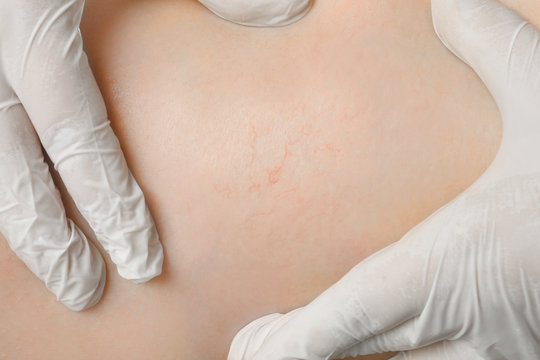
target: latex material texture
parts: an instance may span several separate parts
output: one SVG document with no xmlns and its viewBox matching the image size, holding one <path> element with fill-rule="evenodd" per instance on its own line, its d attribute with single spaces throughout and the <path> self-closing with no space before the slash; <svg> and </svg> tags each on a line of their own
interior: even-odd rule
<svg viewBox="0 0 540 360">
<path fill-rule="evenodd" d="M 409 231 L 399 241 L 364 260 L 312 302 L 287 314 L 272 314 L 249 324 L 236 335 L 230 349 L 228 360 L 329 359 L 388 351 L 402 351 L 396 359 L 537 359 L 540 353 L 540 267 L 538 263 L 540 222 L 540 32 L 518 15 L 495 0 L 432 0 L 433 25 L 441 41 L 479 75 L 495 99 L 503 120 L 503 139 L 495 160 L 481 177 L 465 191 Z"/>
<path fill-rule="evenodd" d="M 302 18 L 310 9 L 312 4 L 312 0 L 211 0 L 198 0 L 206 7 L 217 15 L 225 19 L 242 25 L 251 26 L 282 26 L 290 24 Z"/>
<path fill-rule="evenodd" d="M 63 1 L 58 0 L 36 1 L 7 0 L 0 3 L 0 231 L 8 240 L 10 246 L 29 268 L 64 305 L 73 310 L 82 310 L 95 304 L 101 298 L 106 277 L 104 262 L 98 250 L 66 216 L 60 196 L 54 185 L 42 152 L 41 144 L 53 162 L 72 198 L 95 232 L 98 239 L 117 266 L 119 275 L 136 283 L 145 282 L 161 273 L 163 254 L 157 231 L 141 190 L 129 170 L 118 142 L 109 124 L 104 104 L 83 50 L 79 27 L 84 1 L 77 0 Z"/>
</svg>

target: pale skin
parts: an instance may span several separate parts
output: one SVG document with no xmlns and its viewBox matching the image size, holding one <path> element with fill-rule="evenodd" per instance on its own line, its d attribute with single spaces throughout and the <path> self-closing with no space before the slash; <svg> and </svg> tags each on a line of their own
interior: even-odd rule
<svg viewBox="0 0 540 360">
<path fill-rule="evenodd" d="M 108 282 L 102 302 L 90 310 L 74 313 L 62 307 L 2 241 L 0 246 L 0 359 L 85 359 L 224 359 L 233 335 L 248 322 L 267 313 L 288 311 L 309 302 L 364 257 L 399 239 L 409 229 L 465 189 L 486 169 L 498 149 L 501 133 L 499 113 L 491 97 L 475 74 L 446 50 L 433 33 L 428 0 L 365 1 L 318 1 L 308 16 L 292 26 L 275 29 L 255 29 L 234 25 L 219 18 L 194 1 L 88 0 L 81 28 L 89 58 L 103 93 L 111 120 L 133 173 L 143 189 L 158 227 L 166 254 L 163 275 L 144 285 L 135 285 L 121 279 L 108 262 Z M 540 17 L 533 0 L 506 4 L 527 13 L 532 23 Z M 69 214 L 80 219 L 69 204 Z"/>
</svg>

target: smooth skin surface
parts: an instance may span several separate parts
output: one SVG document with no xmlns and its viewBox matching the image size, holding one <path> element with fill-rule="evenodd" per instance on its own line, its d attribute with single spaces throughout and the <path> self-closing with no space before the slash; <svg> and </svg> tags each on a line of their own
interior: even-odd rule
<svg viewBox="0 0 540 360">
<path fill-rule="evenodd" d="M 256 29 L 239 26 L 222 20 L 194 1 L 87 0 L 82 29 L 88 55 L 131 170 L 145 193 L 166 251 L 163 275 L 144 285 L 134 285 L 121 280 L 108 262 L 108 282 L 102 302 L 90 310 L 75 314 L 63 308 L 2 241 L 0 246 L 0 359 L 224 359 L 234 334 L 248 322 L 267 313 L 288 311 L 310 301 L 366 256 L 400 238 L 409 229 L 470 185 L 488 166 L 498 149 L 501 134 L 499 114 L 494 102 L 475 74 L 444 48 L 432 30 L 429 2 L 425 0 L 361 1 L 318 0 L 310 13 L 302 20 L 286 28 Z"/>
</svg>

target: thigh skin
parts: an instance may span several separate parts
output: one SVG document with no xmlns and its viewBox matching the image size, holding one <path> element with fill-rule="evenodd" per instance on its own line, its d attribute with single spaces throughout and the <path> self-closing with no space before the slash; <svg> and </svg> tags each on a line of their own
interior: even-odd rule
<svg viewBox="0 0 540 360">
<path fill-rule="evenodd" d="M 248 322 L 267 313 L 288 311 L 309 302 L 365 257 L 398 239 L 408 230 L 466 188 L 488 167 L 498 149 L 501 133 L 499 113 L 491 97 L 475 74 L 446 50 L 432 30 L 429 0 L 317 0 L 310 14 L 289 27 L 267 29 L 242 27 L 222 20 L 193 0 L 88 0 L 81 27 L 89 59 L 103 93 L 113 125 L 135 176 L 145 193 L 166 250 L 162 276 L 138 286 L 120 278 L 108 258 L 108 280 L 102 301 L 92 309 L 74 314 L 61 305 L 10 250 L 4 238 L 0 240 L 0 359 L 149 359 L 224 360 L 234 334 Z M 69 213 L 93 238 L 62 189 Z"/>
</svg>

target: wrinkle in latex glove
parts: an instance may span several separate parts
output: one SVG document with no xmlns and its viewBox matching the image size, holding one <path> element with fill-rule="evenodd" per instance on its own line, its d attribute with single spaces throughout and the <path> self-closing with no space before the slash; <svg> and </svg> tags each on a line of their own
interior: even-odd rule
<svg viewBox="0 0 540 360">
<path fill-rule="evenodd" d="M 540 354 L 540 275 L 538 260 L 540 245 L 540 32 L 515 13 L 495 0 L 432 0 L 433 23 L 438 35 L 445 45 L 477 72 L 492 94 L 500 110 L 503 122 L 503 139 L 495 160 L 481 177 L 465 191 L 405 234 L 401 240 L 362 261 L 341 279 L 308 305 L 288 314 L 274 314 L 248 325 L 237 334 L 230 349 L 228 360 L 281 360 L 290 359 L 321 360 L 389 351 L 407 351 L 433 344 L 430 350 L 402 353 L 397 358 L 414 359 L 538 359 Z M 452 346 L 455 352 L 441 350 L 441 346 Z"/>
<path fill-rule="evenodd" d="M 418 349 L 400 353 L 390 359 L 391 360 L 451 360 L 455 359 L 468 360 L 483 360 L 470 345 L 464 341 L 458 341 L 444 341 Z"/>
<path fill-rule="evenodd" d="M 105 265 L 97 249 L 66 216 L 59 194 L 54 185 L 42 154 L 40 142 L 49 155 L 75 203 L 95 232 L 97 238 L 116 264 L 120 275 L 137 283 L 147 281 L 161 273 L 163 253 L 156 229 L 141 190 L 129 171 L 118 142 L 109 125 L 104 104 L 83 50 L 79 26 L 83 5 L 83 0 L 7 0 L 0 3 L 0 230 L 13 250 L 56 296 L 58 300 L 73 310 L 81 310 L 95 304 L 101 297 L 105 281 Z"/>
<path fill-rule="evenodd" d="M 203 5 L 220 17 L 224 19 L 241 25 L 262 27 L 263 26 L 285 26 L 297 21 L 303 17 L 311 8 L 313 0 L 199 0 Z"/>
</svg>

